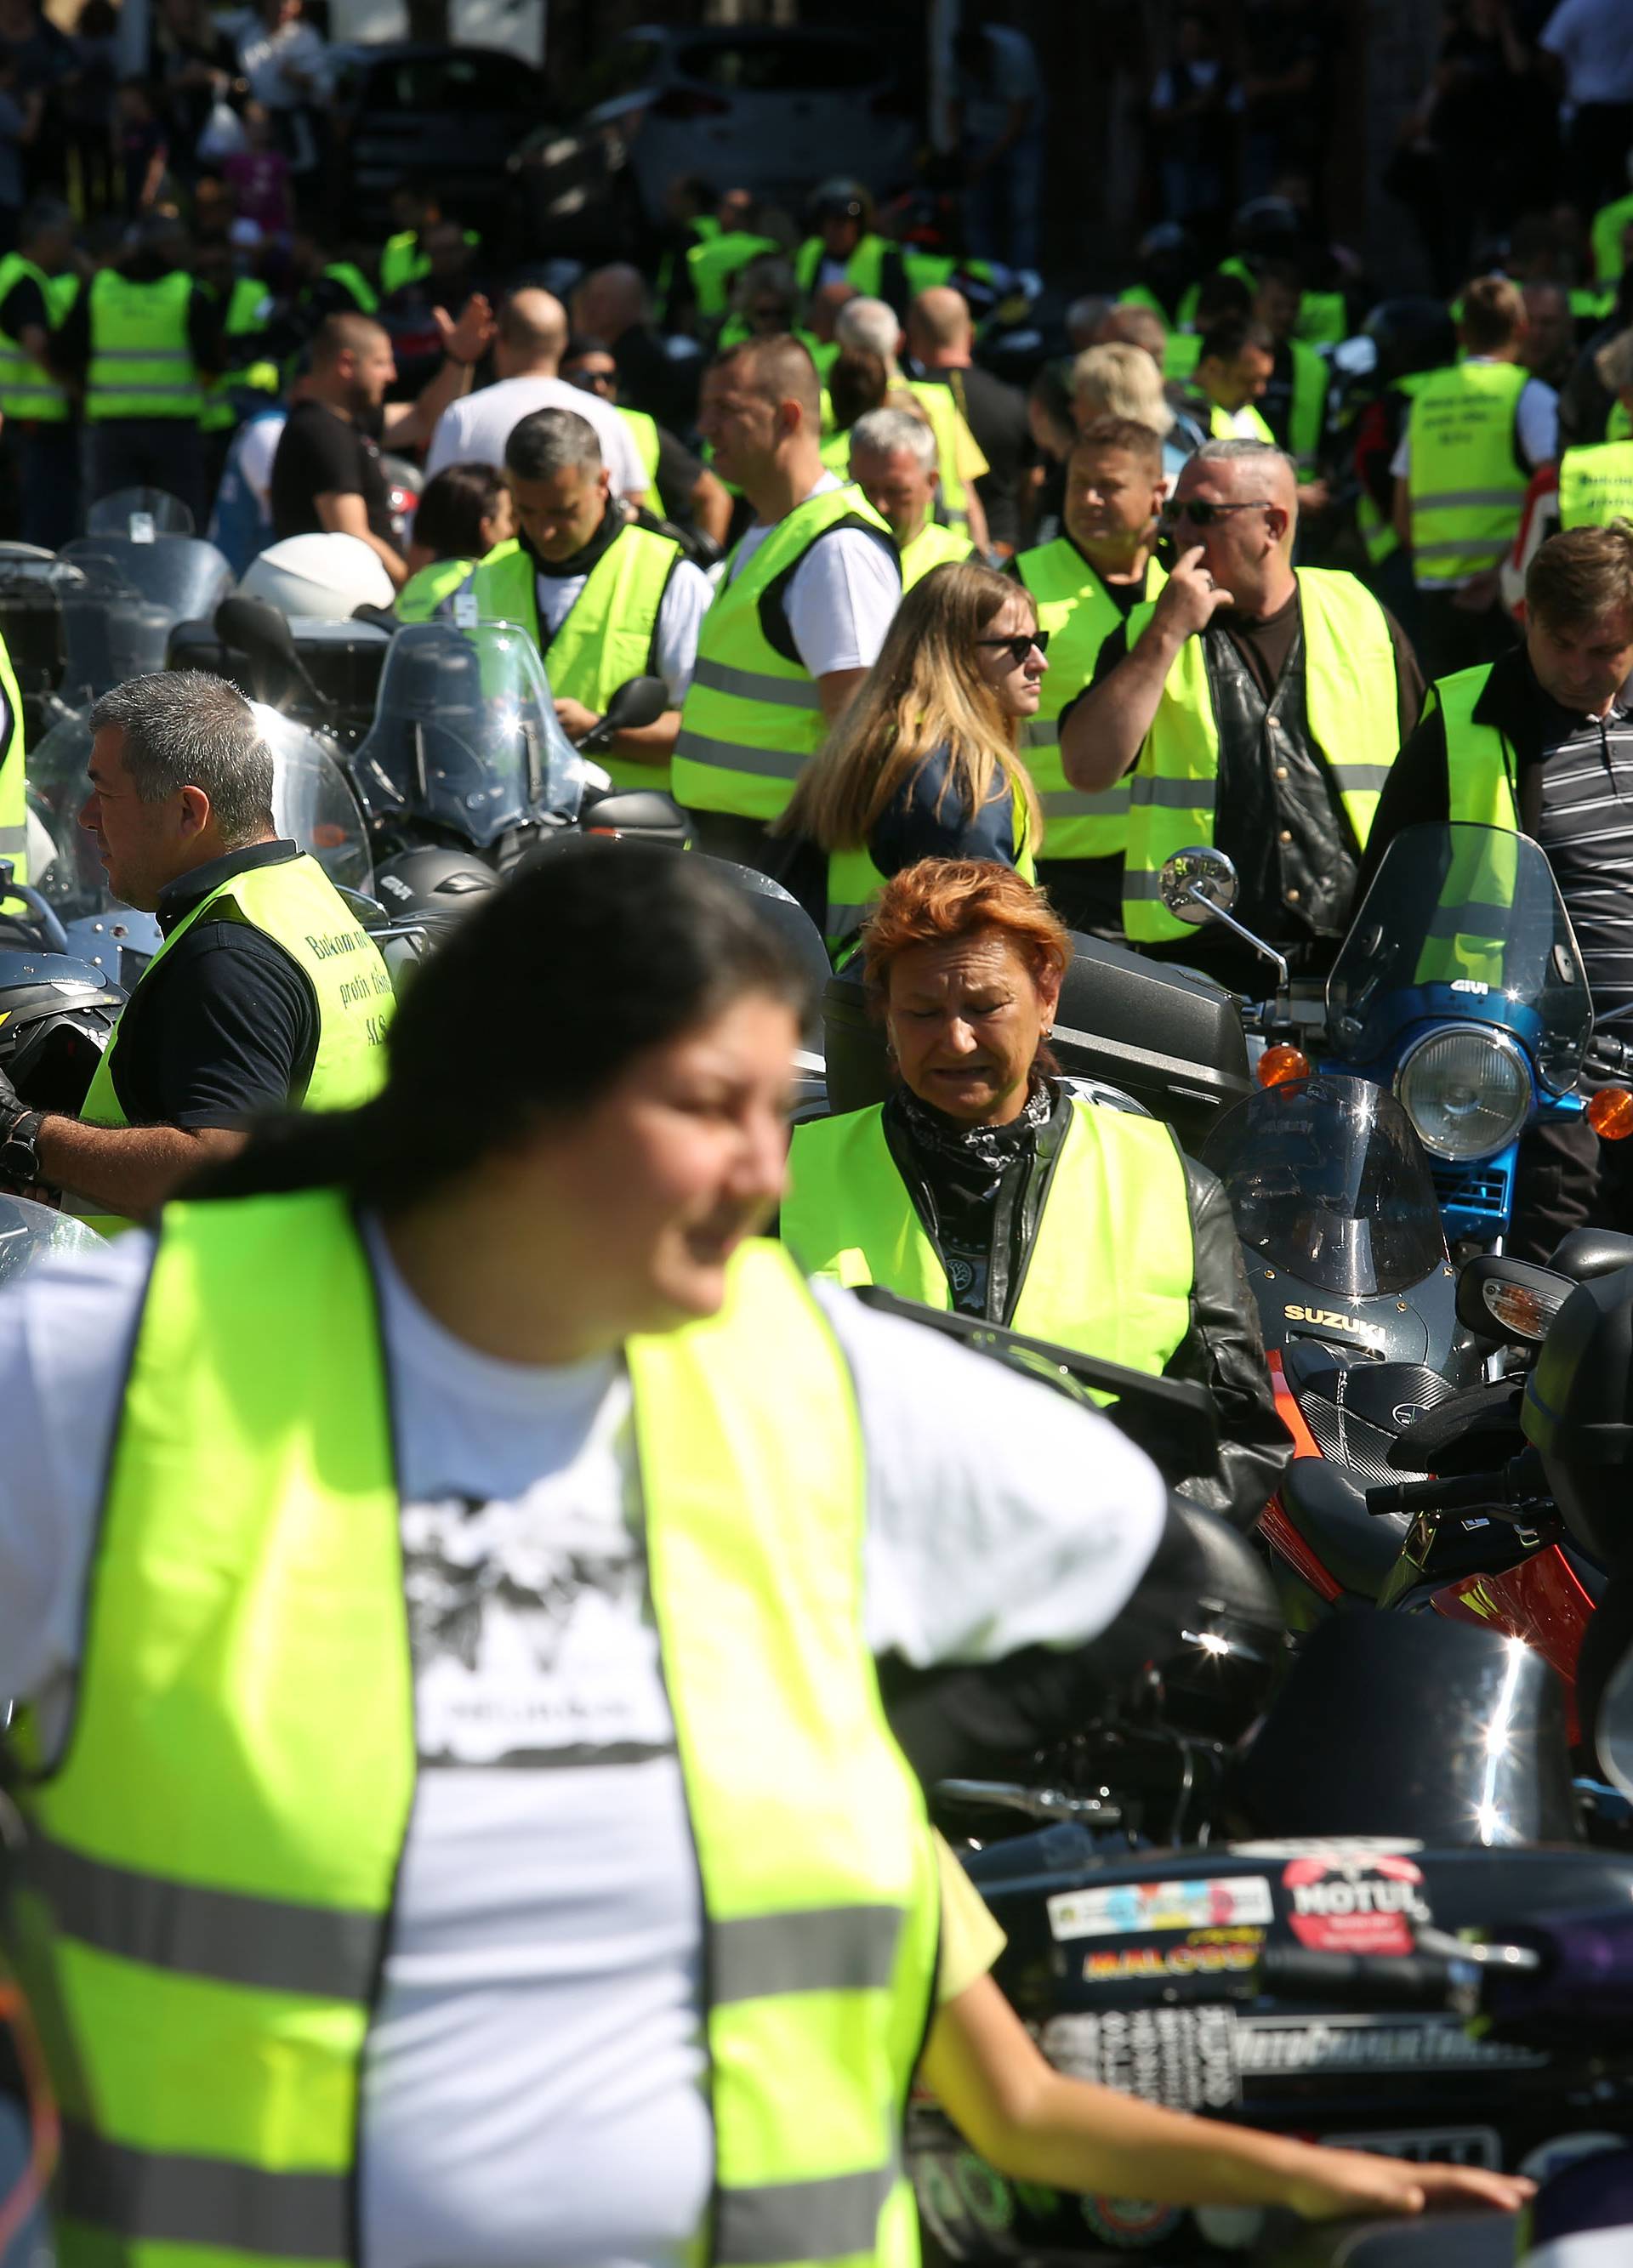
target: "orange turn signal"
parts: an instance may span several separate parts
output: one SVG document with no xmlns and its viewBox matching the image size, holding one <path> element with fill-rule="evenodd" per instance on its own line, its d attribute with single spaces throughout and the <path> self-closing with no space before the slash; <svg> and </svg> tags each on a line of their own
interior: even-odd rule
<svg viewBox="0 0 1633 2268">
<path fill-rule="evenodd" d="M 1585 1113 L 1589 1124 L 1602 1140 L 1617 1141 L 1633 1135 L 1633 1092 L 1622 1086 L 1607 1086 L 1597 1091 L 1588 1101 Z"/>
<path fill-rule="evenodd" d="M 1266 1049 L 1259 1062 L 1256 1075 L 1260 1085 L 1267 1088 L 1309 1078 L 1312 1070 L 1310 1060 L 1301 1049 L 1287 1044 L 1278 1044 Z"/>
</svg>

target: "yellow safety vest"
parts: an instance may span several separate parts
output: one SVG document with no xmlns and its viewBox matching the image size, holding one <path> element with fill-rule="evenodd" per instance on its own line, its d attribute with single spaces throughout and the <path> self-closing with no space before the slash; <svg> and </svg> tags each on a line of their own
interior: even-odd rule
<svg viewBox="0 0 1633 2268">
<path fill-rule="evenodd" d="M 936 438 L 940 481 L 940 512 L 945 524 L 967 532 L 969 518 L 967 494 L 960 466 L 961 442 L 970 430 L 949 387 L 929 381 L 908 380 L 908 388 L 926 416 Z"/>
<path fill-rule="evenodd" d="M 866 843 L 853 847 L 830 852 L 827 864 L 827 901 L 824 941 L 836 965 L 857 934 L 888 879 L 874 862 Z M 1012 835 L 1016 847 L 1015 869 L 1026 882 L 1036 883 L 1035 848 L 1029 837 L 1025 797 L 1018 784 L 1012 793 Z"/>
<path fill-rule="evenodd" d="M 420 247 L 417 231 L 399 232 L 388 239 L 381 253 L 380 266 L 381 291 L 385 297 L 430 275 L 432 264 L 429 256 Z M 482 240 L 477 232 L 467 229 L 463 232 L 464 243 L 474 250 Z"/>
<path fill-rule="evenodd" d="M 360 2083 L 417 1774 L 395 1463 L 375 1283 L 344 1198 L 325 1191 L 166 1208 L 130 1366 L 91 1582 L 73 1734 L 58 1760 L 19 1793 L 32 1828 L 29 1874 L 12 1903 L 25 1981 L 51 2051 L 65 2134 L 57 2254 L 67 2268 L 120 2258 L 144 2268 L 336 2268 L 352 2258 Z M 783 1252 L 758 1242 L 736 1254 L 719 1317 L 626 1345 L 653 1597 L 702 1888 L 710 2104 L 717 2141 L 712 2224 L 700 2259 L 818 2268 L 914 2268 L 917 2223 L 900 2157 L 906 2096 L 932 2002 L 940 1898 L 921 1796 L 887 1728 L 862 1623 L 867 1465 L 853 1381 L 830 1328 Z M 13 1738 L 37 1774 L 41 1747 L 26 1719 Z"/>
<path fill-rule="evenodd" d="M 747 231 L 720 232 L 688 248 L 685 257 L 696 308 L 701 318 L 719 318 L 727 313 L 730 287 L 735 276 L 752 259 L 766 254 L 777 254 L 782 249 L 775 239 Z"/>
<path fill-rule="evenodd" d="M 1622 240 L 1628 225 L 1633 223 L 1633 195 L 1625 195 L 1600 209 L 1593 217 L 1590 232 L 1596 281 L 1612 287 L 1618 283 L 1623 270 Z"/>
<path fill-rule="evenodd" d="M 1188 1330 L 1195 1255 L 1185 1170 L 1172 1131 L 1160 1122 L 1078 1100 L 1073 1101 L 1071 1123 L 1054 1165 L 1036 1233 L 1009 1316 L 992 1318 L 1008 1328 L 1151 1374 L 1160 1374 Z M 782 1204 L 780 1232 L 807 1272 L 849 1285 L 876 1284 L 901 1296 L 944 1311 L 953 1306 L 947 1276 L 890 1152 L 880 1106 L 796 1127 L 790 1153 L 790 1187 Z"/>
<path fill-rule="evenodd" d="M 204 384 L 200 424 L 204 432 L 229 431 L 241 422 L 236 395 L 250 393 L 274 401 L 280 392 L 280 372 L 276 363 L 251 350 L 250 358 Z M 271 314 L 272 301 L 264 282 L 244 276 L 234 280 L 222 334 L 229 346 L 262 339 Z"/>
<path fill-rule="evenodd" d="M 844 263 L 844 276 L 861 297 L 881 298 L 885 262 L 891 247 L 888 240 L 875 233 L 864 235 Z M 812 235 L 802 242 L 795 257 L 795 278 L 802 294 L 809 297 L 824 261 L 828 255 L 821 235 Z"/>
<path fill-rule="evenodd" d="M 695 674 L 684 703 L 673 767 L 673 793 L 690 810 L 728 813 L 768 822 L 781 815 L 806 761 L 819 747 L 827 730 L 816 681 L 806 669 L 774 646 L 765 630 L 764 608 L 787 583 L 815 541 L 842 524 L 876 529 L 894 549 L 887 525 L 853 483 L 811 496 L 772 527 L 741 571 L 733 575 L 730 563 L 703 622 Z"/>
<path fill-rule="evenodd" d="M 1607 526 L 1616 519 L 1633 519 L 1633 441 L 1623 440 L 1566 450 L 1558 466 L 1559 518 L 1562 530 L 1581 526 Z"/>
<path fill-rule="evenodd" d="M 152 282 L 135 282 L 107 268 L 95 276 L 89 287 L 90 357 L 84 409 L 88 421 L 169 418 L 196 421 L 202 403 L 200 379 L 188 337 L 188 315 L 195 284 L 190 276 L 176 269 Z"/>
<path fill-rule="evenodd" d="M 928 519 L 918 534 L 899 549 L 904 591 L 910 588 L 937 565 L 962 561 L 971 556 L 974 548 L 967 535 Z"/>
<path fill-rule="evenodd" d="M 1182 406 L 1200 417 L 1205 416 L 1211 439 L 1252 438 L 1272 446 L 1280 446 L 1259 409 L 1252 403 L 1245 404 L 1242 412 L 1230 413 L 1199 391 L 1191 391 L 1182 398 Z M 1245 416 L 1248 431 L 1243 432 L 1240 421 Z"/>
<path fill-rule="evenodd" d="M 0 414 L 17 422 L 63 423 L 70 416 L 69 391 L 42 365 L 30 360 L 15 340 L 0 332 Z M 24 278 L 33 281 L 42 294 L 48 330 L 55 331 L 65 321 L 78 292 L 80 278 L 71 271 L 54 277 L 18 253 L 10 253 L 0 262 L 0 304 Z"/>
<path fill-rule="evenodd" d="M 1095 570 L 1065 535 L 1016 556 L 1015 571 L 1037 603 L 1039 628 L 1050 635 L 1049 670 L 1042 681 L 1039 712 L 1023 726 L 1023 749 L 1048 828 L 1050 859 L 1083 859 L 1119 854 L 1126 845 L 1130 800 L 1128 778 L 1106 790 L 1090 792 L 1074 788 L 1066 778 L 1059 748 L 1059 718 L 1068 703 L 1090 684 L 1103 644 L 1124 618 Z M 1154 558 L 1148 564 L 1142 598 L 1156 599 L 1168 578 Z"/>
<path fill-rule="evenodd" d="M 519 547 L 503 547 L 477 565 L 471 583 L 480 615 L 521 624 L 541 648 L 552 695 L 578 701 L 598 715 L 604 712 L 614 690 L 631 678 L 655 673 L 657 622 L 671 575 L 683 555 L 676 540 L 635 525 L 626 525 L 596 563 L 553 639 L 541 637 L 534 560 Z M 620 788 L 645 787 L 668 792 L 669 766 L 640 762 L 608 754 L 596 758 Z"/>
<path fill-rule="evenodd" d="M 0 688 L 8 714 L 7 737 L 0 746 L 0 859 L 10 860 L 14 880 L 26 883 L 29 880 L 27 811 L 26 777 L 25 725 L 22 696 L 4 640 L 0 637 Z"/>
<path fill-rule="evenodd" d="M 365 1102 L 381 1089 L 386 1077 L 385 1038 L 394 1004 L 392 982 L 378 950 L 313 858 L 303 853 L 289 860 L 247 869 L 228 878 L 200 900 L 166 936 L 138 981 L 146 985 L 179 940 L 202 918 L 238 920 L 261 931 L 278 945 L 307 981 L 318 1013 L 318 1045 L 304 1090 L 290 1096 L 290 1104 L 309 1109 L 346 1108 Z M 130 1123 L 118 1095 L 115 1075 L 123 1024 L 116 1024 L 92 1080 L 80 1116 L 86 1123 L 118 1128 Z M 92 1214 L 90 1225 L 104 1234 L 116 1234 L 131 1224 L 122 1217 Z"/>
<path fill-rule="evenodd" d="M 1505 945 L 1511 930 L 1516 864 L 1516 836 L 1520 833 L 1514 751 L 1498 728 L 1475 719 L 1474 712 L 1492 672 L 1488 663 L 1435 681 L 1425 703 L 1425 719 L 1438 707 L 1443 713 L 1446 750 L 1449 821 L 1482 830 L 1453 838 L 1452 860 L 1441 892 L 1441 905 L 1429 924 L 1414 975 L 1416 983 L 1449 983 L 1463 978 L 1496 986 L 1503 983 Z"/>
<path fill-rule="evenodd" d="M 1393 644 L 1382 607 L 1356 578 L 1342 571 L 1302 569 L 1297 572 L 1304 650 L 1306 712 L 1312 738 L 1335 784 L 1359 848 L 1364 848 L 1378 799 L 1399 748 L 1398 688 Z M 1132 794 L 1123 886 L 1124 931 L 1135 942 L 1167 941 L 1193 933 L 1167 912 L 1160 895 L 1160 871 L 1167 858 L 1182 848 L 1213 843 L 1219 770 L 1219 739 L 1203 638 L 1187 637 L 1172 664 L 1152 725 L 1130 777 Z M 1127 628 L 1130 651 L 1150 621 L 1150 602 L 1134 609 Z"/>
<path fill-rule="evenodd" d="M 1320 447 L 1326 426 L 1329 382 L 1328 364 L 1315 350 L 1297 337 L 1288 342 L 1292 361 L 1292 381 L 1288 449 L 1294 457 L 1300 482 L 1314 482 L 1318 475 Z"/>
<path fill-rule="evenodd" d="M 1371 564 L 1380 565 L 1400 549 L 1400 540 L 1394 529 L 1392 509 L 1380 509 L 1367 489 L 1363 487 L 1358 494 L 1356 508 L 1356 527 Z M 1432 372 L 1419 372 L 1407 375 L 1394 381 L 1394 387 L 1409 401 L 1419 392 Z"/>
<path fill-rule="evenodd" d="M 629 429 L 639 456 L 647 477 L 647 485 L 655 501 L 661 503 L 658 490 L 658 472 L 661 450 L 656 421 L 647 413 L 619 405 L 617 413 Z M 667 513 L 670 505 L 662 503 L 662 508 Z"/>
<path fill-rule="evenodd" d="M 1413 397 L 1408 420 L 1411 542 L 1415 578 L 1424 587 L 1459 583 L 1498 567 L 1516 537 L 1529 477 L 1516 455 L 1515 426 L 1519 398 L 1531 375 L 1518 364 L 1470 361 L 1430 373 Z"/>
<path fill-rule="evenodd" d="M 392 608 L 401 622 L 418 622 L 431 620 L 441 605 L 457 593 L 471 578 L 479 562 L 466 557 L 432 561 L 417 571 L 396 594 Z"/>
</svg>

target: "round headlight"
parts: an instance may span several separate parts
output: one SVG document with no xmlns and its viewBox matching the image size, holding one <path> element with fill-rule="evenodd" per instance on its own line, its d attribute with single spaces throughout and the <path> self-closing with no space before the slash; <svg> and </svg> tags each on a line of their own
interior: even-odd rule
<svg viewBox="0 0 1633 2268">
<path fill-rule="evenodd" d="M 1430 1035 L 1408 1054 L 1396 1074 L 1395 1091 L 1426 1148 L 1435 1156 L 1457 1163 L 1489 1157 L 1508 1145 L 1523 1130 L 1532 1105 L 1531 1079 L 1524 1054 L 1511 1041 L 1496 1033 L 1453 1027 Z"/>
</svg>

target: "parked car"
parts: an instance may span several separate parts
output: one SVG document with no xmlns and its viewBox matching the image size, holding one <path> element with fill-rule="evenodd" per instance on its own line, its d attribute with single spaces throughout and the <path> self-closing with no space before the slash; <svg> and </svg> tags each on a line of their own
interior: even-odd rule
<svg viewBox="0 0 1633 2268">
<path fill-rule="evenodd" d="M 880 42 L 863 35 L 814 28 L 731 27 L 693 29 L 645 26 L 625 32 L 585 75 L 579 131 L 607 145 L 622 145 L 641 217 L 649 226 L 661 224 L 666 188 L 677 174 L 703 173 L 726 187 L 744 187 L 798 210 L 814 182 L 839 173 L 860 178 L 882 195 L 898 187 L 912 175 L 920 123 L 915 73 L 898 72 Z"/>
<path fill-rule="evenodd" d="M 404 174 L 424 174 L 439 184 L 449 215 L 486 230 L 497 225 L 508 202 L 506 156 L 546 113 L 545 88 L 540 73 L 510 52 L 482 48 L 396 42 L 336 49 L 333 121 L 342 155 L 343 188 L 359 232 L 383 233 L 390 228 L 389 193 Z"/>
</svg>

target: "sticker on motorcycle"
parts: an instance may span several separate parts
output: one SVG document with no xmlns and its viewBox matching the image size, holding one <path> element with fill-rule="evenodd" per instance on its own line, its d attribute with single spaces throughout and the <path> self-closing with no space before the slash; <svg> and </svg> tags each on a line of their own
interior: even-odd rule
<svg viewBox="0 0 1633 2268">
<path fill-rule="evenodd" d="M 1262 1929 L 1243 1927 L 1188 1932 L 1179 1942 L 1164 1941 L 1091 1949 L 1085 1956 L 1082 1973 L 1084 1982 L 1113 1984 L 1221 1977 L 1250 1971 L 1258 1964 L 1266 1935 Z"/>
<path fill-rule="evenodd" d="M 1097 1886 L 1053 1896 L 1046 1902 L 1051 1930 L 1057 1941 L 1087 1936 L 1268 1925 L 1275 1918 L 1271 1882 L 1264 1876 L 1237 1876 Z"/>
<path fill-rule="evenodd" d="M 1394 2017 L 1347 2015 L 1319 2019 L 1274 2016 L 1238 2016 L 1234 2034 L 1239 2073 L 1244 2077 L 1271 2078 L 1312 2073 L 1394 2074 L 1416 2072 L 1470 2072 L 1540 2068 L 1548 2064 L 1548 2053 L 1500 2042 L 1469 2037 L 1455 2018 L 1440 2016 Z"/>
<path fill-rule="evenodd" d="M 1140 2250 L 1160 2243 L 1179 2228 L 1185 2216 L 1179 2209 L 1147 2200 L 1084 2195 L 1079 2201 L 1083 2219 L 1092 2236 L 1118 2250 Z"/>
<path fill-rule="evenodd" d="M 1340 1857 L 1307 1855 L 1291 1861 L 1283 1870 L 1282 1885 L 1289 1902 L 1289 1921 L 1300 1944 L 1313 1950 L 1372 1955 L 1408 1955 L 1415 1948 L 1414 1927 L 1432 1918 L 1422 1890 L 1422 1874 L 1414 1861 L 1399 1854 L 1377 1852 Z"/>
<path fill-rule="evenodd" d="M 1229 2110 L 1240 2101 L 1238 2060 L 1234 2043 L 1235 2011 L 1226 2005 L 1064 2013 L 1048 2019 L 1038 2034 L 1040 2051 L 1057 2070 L 1179 2111 Z"/>
</svg>

